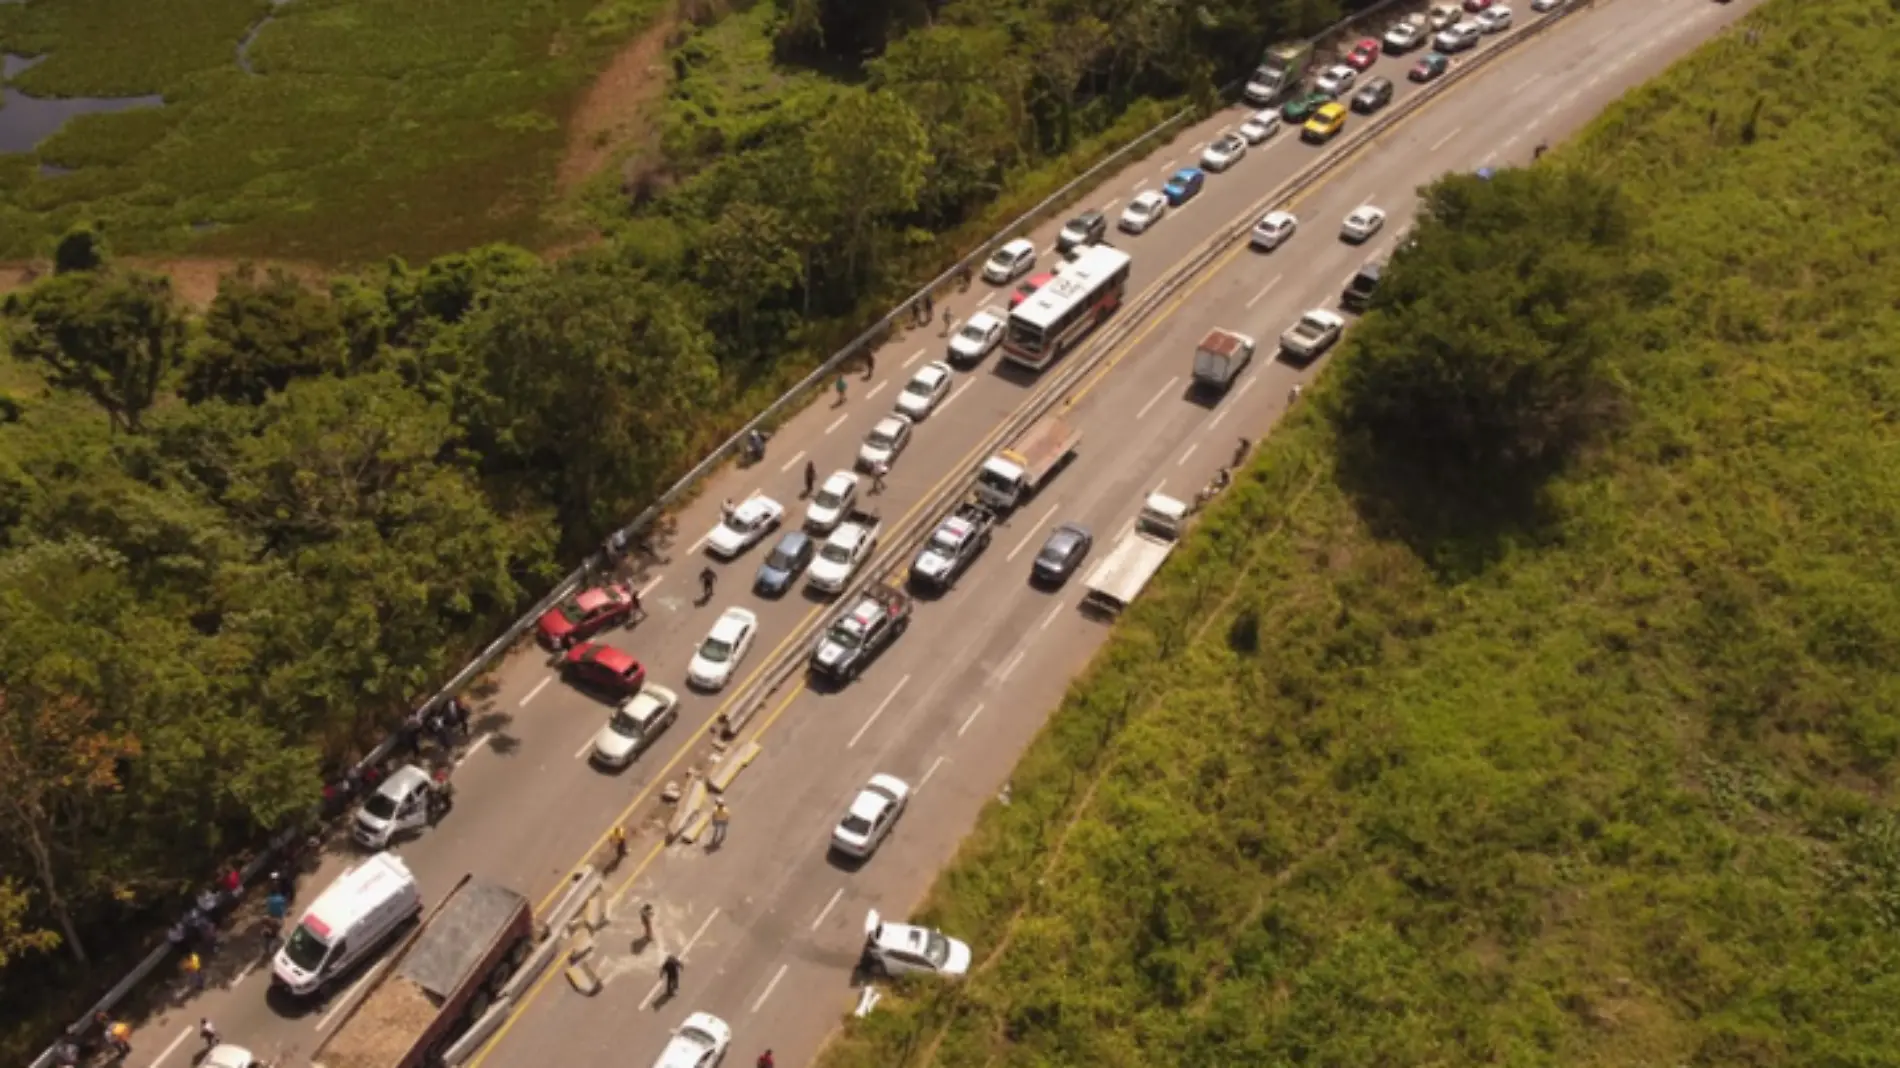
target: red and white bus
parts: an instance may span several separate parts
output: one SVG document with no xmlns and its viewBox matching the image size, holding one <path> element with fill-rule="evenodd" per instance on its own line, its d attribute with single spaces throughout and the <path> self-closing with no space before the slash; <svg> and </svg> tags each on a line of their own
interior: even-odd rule
<svg viewBox="0 0 1900 1068">
<path fill-rule="evenodd" d="M 1062 268 L 1059 274 L 1010 312 L 1003 345 L 1008 361 L 1035 370 L 1044 369 L 1075 344 L 1102 319 L 1120 307 L 1129 275 L 1130 256 L 1105 245 L 1087 246 L 1075 260 Z"/>
</svg>

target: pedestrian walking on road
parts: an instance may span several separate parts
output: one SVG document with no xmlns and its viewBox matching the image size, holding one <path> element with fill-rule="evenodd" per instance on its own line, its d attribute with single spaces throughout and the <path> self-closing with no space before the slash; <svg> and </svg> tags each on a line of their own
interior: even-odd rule
<svg viewBox="0 0 1900 1068">
<path fill-rule="evenodd" d="M 836 380 L 834 386 L 836 394 L 836 400 L 833 407 L 840 406 L 846 403 L 848 386 L 847 381 L 844 375 L 840 374 Z"/>
<path fill-rule="evenodd" d="M 729 826 L 730 812 L 723 801 L 717 801 L 715 805 L 711 819 L 711 837 L 708 844 L 709 848 L 716 848 L 722 845 L 726 838 Z"/>
<path fill-rule="evenodd" d="M 809 498 L 814 494 L 817 475 L 817 470 L 813 461 L 808 460 L 804 469 L 804 497 Z"/>
<path fill-rule="evenodd" d="M 772 1050 L 768 1049 L 757 1058 L 756 1068 L 775 1068 L 775 1062 Z"/>
<path fill-rule="evenodd" d="M 942 318 L 942 330 L 939 336 L 948 337 L 951 331 L 952 321 L 952 312 L 947 306 L 943 311 Z"/>
<path fill-rule="evenodd" d="M 1250 449 L 1252 444 L 1249 439 L 1242 437 L 1238 441 L 1231 466 L 1240 466 L 1244 461 Z"/>
<path fill-rule="evenodd" d="M 709 566 L 700 571 L 700 584 L 702 589 L 701 604 L 709 603 L 714 594 L 716 579 L 716 574 Z"/>
<path fill-rule="evenodd" d="M 196 952 L 191 952 L 186 955 L 182 964 L 182 968 L 192 991 L 196 992 L 204 989 L 205 981 L 201 959 Z"/>
<path fill-rule="evenodd" d="M 609 831 L 609 842 L 613 855 L 613 864 L 616 866 L 625 859 L 628 848 L 627 834 L 623 826 L 616 825 Z"/>
<path fill-rule="evenodd" d="M 206 1051 L 220 1044 L 220 1035 L 213 1023 L 207 1018 L 201 1018 L 198 1030 L 200 1038 L 204 1043 Z"/>
<path fill-rule="evenodd" d="M 873 378 L 875 371 L 875 355 L 867 351 L 864 358 L 864 370 L 863 377 L 867 382 Z"/>
<path fill-rule="evenodd" d="M 882 494 L 885 488 L 885 477 L 889 468 L 888 463 L 881 462 L 872 465 L 870 470 L 871 478 L 871 484 L 870 493 L 874 495 Z"/>
<path fill-rule="evenodd" d="M 631 623 L 643 621 L 647 616 L 642 603 L 640 590 L 632 588 L 629 584 L 628 592 L 630 603 L 629 622 Z"/>
<path fill-rule="evenodd" d="M 927 325 L 930 320 L 934 315 L 935 308 L 933 294 L 926 292 L 923 297 L 924 320 Z"/>
<path fill-rule="evenodd" d="M 668 954 L 660 968 L 665 982 L 665 996 L 670 998 L 676 995 L 678 991 L 680 979 L 683 972 L 683 964 L 676 955 Z"/>
<path fill-rule="evenodd" d="M 643 931 L 642 940 L 643 944 L 651 944 L 654 940 L 654 906 L 650 901 L 641 905 L 639 916 Z"/>
</svg>

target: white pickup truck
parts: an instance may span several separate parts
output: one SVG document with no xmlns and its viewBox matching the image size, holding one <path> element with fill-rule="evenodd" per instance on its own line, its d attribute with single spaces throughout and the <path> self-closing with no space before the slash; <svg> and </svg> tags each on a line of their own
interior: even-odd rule
<svg viewBox="0 0 1900 1068">
<path fill-rule="evenodd" d="M 1290 356 L 1301 361 L 1310 361 L 1332 346 L 1342 335 L 1346 323 L 1341 316 L 1327 309 L 1313 309 L 1305 313 L 1300 320 L 1281 335 L 1281 349 Z"/>
<path fill-rule="evenodd" d="M 815 590 L 829 595 L 841 592 L 876 548 L 881 522 L 879 515 L 853 507 L 848 510 L 843 520 L 820 547 L 807 572 L 808 585 Z"/>
<path fill-rule="evenodd" d="M 1108 615 L 1119 613 L 1135 598 L 1161 568 L 1184 532 L 1189 509 L 1185 503 L 1156 492 L 1148 497 L 1134 524 L 1117 542 L 1106 557 L 1089 575 L 1085 583 L 1086 591 L 1081 603 L 1084 608 Z"/>
</svg>

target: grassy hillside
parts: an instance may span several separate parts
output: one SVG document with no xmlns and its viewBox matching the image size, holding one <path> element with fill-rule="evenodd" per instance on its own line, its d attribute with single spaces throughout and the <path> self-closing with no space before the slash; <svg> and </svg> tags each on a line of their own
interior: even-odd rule
<svg viewBox="0 0 1900 1068">
<path fill-rule="evenodd" d="M 828 1066 L 1329 1064 L 1874 1065 L 1900 1061 L 1900 821 L 1894 813 L 1900 538 L 1900 304 L 1900 241 L 1888 217 L 1900 129 L 1900 15 L 1886 0 L 1775 0 L 1737 30 L 1630 97 L 1522 182 L 1560 181 L 1565 171 L 1620 183 L 1631 210 L 1630 265 L 1667 295 L 1622 323 L 1606 369 L 1620 391 L 1621 421 L 1541 489 L 1534 520 L 1486 527 L 1409 523 L 1345 474 L 1336 424 L 1343 364 L 1273 439 L 1119 631 L 1015 773 L 1012 804 L 990 810 L 924 911 L 978 949 L 977 974 L 957 987 L 909 987 L 833 1045 Z M 1421 251 L 1457 235 L 1426 227 Z"/>
<path fill-rule="evenodd" d="M 104 219 L 123 248 L 361 263 L 395 253 L 414 257 L 454 251 L 495 239 L 531 243 L 548 237 L 542 210 L 551 196 L 567 112 L 606 54 L 660 11 L 660 0 L 406 0 L 144 0 L 32 1 L 0 5 L 0 51 L 49 57 L 11 83 L 26 94 L 61 96 L 163 94 L 166 107 L 76 119 L 31 154 L 0 156 L 0 259 L 43 254 L 50 238 L 78 221 Z M 249 73 L 239 64 L 239 41 L 268 14 L 272 18 L 246 49 Z M 73 168 L 75 173 L 49 178 L 40 164 Z"/>
</svg>

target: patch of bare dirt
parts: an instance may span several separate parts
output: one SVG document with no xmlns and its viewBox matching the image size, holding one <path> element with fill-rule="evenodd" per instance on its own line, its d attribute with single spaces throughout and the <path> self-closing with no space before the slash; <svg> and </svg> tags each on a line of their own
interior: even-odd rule
<svg viewBox="0 0 1900 1068">
<path fill-rule="evenodd" d="M 558 189 L 566 194 L 599 170 L 624 149 L 637 148 L 654 137 L 658 128 L 657 102 L 666 89 L 670 70 L 664 56 L 675 25 L 672 19 L 664 17 L 623 47 L 590 87 L 569 119 L 566 148 L 557 173 Z"/>
<path fill-rule="evenodd" d="M 236 259 L 201 258 L 150 259 L 134 257 L 114 258 L 114 263 L 169 276 L 179 297 L 190 306 L 201 309 L 207 307 L 216 295 L 220 278 L 235 271 L 241 261 Z M 0 294 L 24 287 L 50 272 L 51 265 L 44 262 L 26 263 L 0 263 Z M 323 271 L 308 264 L 268 261 L 253 261 L 261 269 L 276 267 L 286 270 L 312 287 L 322 287 L 326 277 Z"/>
</svg>

